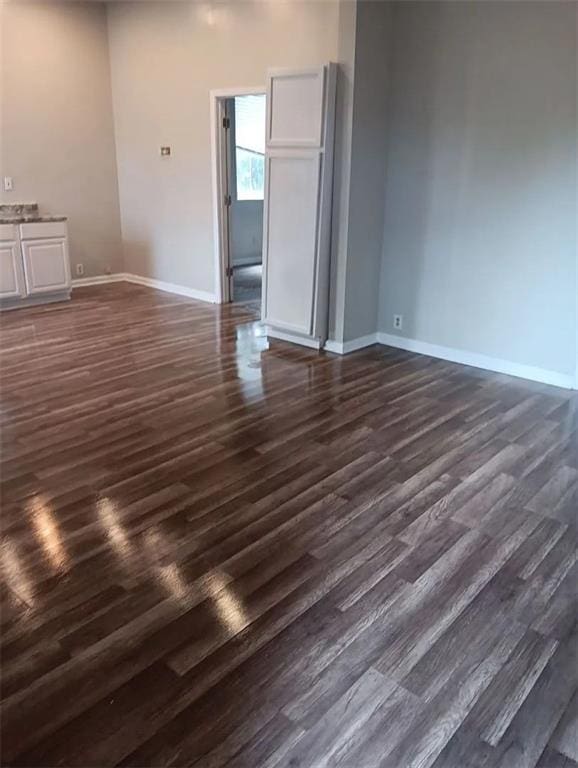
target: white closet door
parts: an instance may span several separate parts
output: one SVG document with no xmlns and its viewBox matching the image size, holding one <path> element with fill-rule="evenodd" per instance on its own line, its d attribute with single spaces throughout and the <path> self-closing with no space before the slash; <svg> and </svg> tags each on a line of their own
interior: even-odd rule
<svg viewBox="0 0 578 768">
<path fill-rule="evenodd" d="M 330 221 L 335 75 L 333 64 L 298 70 L 271 70 L 268 76 L 265 201 L 264 212 L 264 245 L 263 318 L 269 334 L 312 346 L 321 346 L 325 339 L 329 264 L 329 225 Z"/>
<path fill-rule="evenodd" d="M 267 159 L 269 187 L 267 231 L 268 257 L 267 265 L 266 318 L 268 323 L 285 330 L 309 335 L 312 331 L 312 323 L 315 264 L 315 244 L 317 236 L 317 218 L 320 160 L 318 153 L 280 152 L 270 152 Z"/>
</svg>

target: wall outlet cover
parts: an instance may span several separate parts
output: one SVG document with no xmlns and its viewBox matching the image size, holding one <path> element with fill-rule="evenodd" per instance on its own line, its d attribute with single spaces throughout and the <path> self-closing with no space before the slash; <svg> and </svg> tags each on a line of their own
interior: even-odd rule
<svg viewBox="0 0 578 768">
<path fill-rule="evenodd" d="M 76 264 L 76 274 L 77 276 L 81 276 L 84 275 L 84 265 L 80 263 L 78 264 Z"/>
<path fill-rule="evenodd" d="M 401 330 L 403 326 L 403 316 L 398 314 L 394 314 L 393 317 L 393 325 L 394 329 Z"/>
</svg>

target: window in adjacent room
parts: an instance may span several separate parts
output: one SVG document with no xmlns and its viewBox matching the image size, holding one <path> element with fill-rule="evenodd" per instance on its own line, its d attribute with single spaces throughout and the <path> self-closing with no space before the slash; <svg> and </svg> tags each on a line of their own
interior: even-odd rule
<svg viewBox="0 0 578 768">
<path fill-rule="evenodd" d="M 235 98 L 235 157 L 236 179 L 236 194 L 237 200 L 264 200 L 265 111 L 266 95 L 248 95 Z"/>
</svg>

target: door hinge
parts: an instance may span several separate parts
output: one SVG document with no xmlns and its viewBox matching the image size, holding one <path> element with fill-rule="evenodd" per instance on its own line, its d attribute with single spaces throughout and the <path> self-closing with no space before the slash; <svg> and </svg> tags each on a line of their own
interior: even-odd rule
<svg viewBox="0 0 578 768">
<path fill-rule="evenodd" d="M 224 197 L 224 205 L 227 207 L 231 206 L 232 200 L 231 195 L 225 194 Z"/>
<path fill-rule="evenodd" d="M 233 275 L 233 269 L 231 266 L 227 266 L 229 267 L 226 267 L 226 276 L 228 277 L 232 277 Z"/>
<path fill-rule="evenodd" d="M 230 118 L 225 116 L 222 122 L 224 130 L 225 129 L 229 129 L 230 127 Z"/>
</svg>

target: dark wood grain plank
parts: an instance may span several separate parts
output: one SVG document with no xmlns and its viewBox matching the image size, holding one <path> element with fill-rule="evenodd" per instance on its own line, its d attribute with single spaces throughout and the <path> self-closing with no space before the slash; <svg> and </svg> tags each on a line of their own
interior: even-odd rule
<svg viewBox="0 0 578 768">
<path fill-rule="evenodd" d="M 73 301 L 2 314 L 0 385 L 2 530 L 0 613 L 2 763 L 17 766 L 164 766 L 271 768 L 282 765 L 402 768 L 560 768 L 575 765 L 576 525 L 578 398 L 574 393 L 377 345 L 343 357 L 268 340 L 249 307 L 213 306 L 126 283 L 75 290 Z"/>
</svg>

